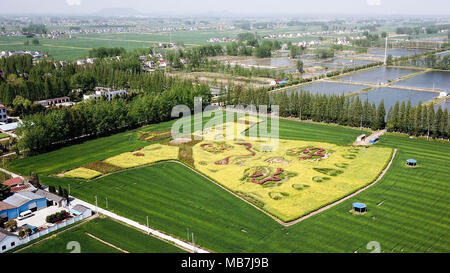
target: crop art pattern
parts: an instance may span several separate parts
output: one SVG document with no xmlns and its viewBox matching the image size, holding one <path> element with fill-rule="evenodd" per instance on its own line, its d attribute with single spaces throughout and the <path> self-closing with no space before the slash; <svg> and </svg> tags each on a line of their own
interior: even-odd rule
<svg viewBox="0 0 450 273">
<path fill-rule="evenodd" d="M 391 149 L 387 148 L 373 147 L 362 149 L 325 143 L 299 141 L 291 140 L 280 140 L 277 146 L 272 147 L 268 139 L 255 139 L 246 138 L 237 140 L 203 141 L 193 147 L 193 156 L 195 160 L 195 168 L 207 175 L 239 196 L 284 221 L 291 221 L 349 194 L 373 181 L 381 171 L 390 157 Z M 372 168 L 366 168 L 369 163 Z"/>
</svg>

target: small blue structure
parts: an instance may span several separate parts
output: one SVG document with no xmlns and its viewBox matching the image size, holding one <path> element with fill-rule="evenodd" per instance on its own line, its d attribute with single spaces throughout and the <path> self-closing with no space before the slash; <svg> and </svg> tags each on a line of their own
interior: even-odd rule
<svg viewBox="0 0 450 273">
<path fill-rule="evenodd" d="M 417 161 L 414 159 L 409 159 L 406 161 L 406 165 L 409 166 L 415 166 L 417 165 Z"/>
<path fill-rule="evenodd" d="M 353 206 L 353 210 L 356 212 L 362 213 L 367 212 L 367 206 L 363 203 L 353 203 L 352 206 Z"/>
<path fill-rule="evenodd" d="M 373 144 L 379 141 L 379 139 L 377 136 L 375 139 L 368 141 L 372 144 Z"/>
</svg>

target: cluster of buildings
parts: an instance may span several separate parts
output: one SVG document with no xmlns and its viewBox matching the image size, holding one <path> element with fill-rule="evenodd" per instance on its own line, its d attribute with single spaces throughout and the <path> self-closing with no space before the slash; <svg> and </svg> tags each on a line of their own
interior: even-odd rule
<svg viewBox="0 0 450 273">
<path fill-rule="evenodd" d="M 39 104 L 45 107 L 50 107 L 52 106 L 63 107 L 71 106 L 75 103 L 71 102 L 71 101 L 69 97 L 58 97 L 60 98 L 55 98 L 37 101 L 34 102 L 34 104 Z"/>
<path fill-rule="evenodd" d="M 21 177 L 15 177 L 2 182 L 2 184 L 10 187 L 11 195 L 0 201 L 0 217 L 3 222 L 10 220 L 16 221 L 18 227 L 10 232 L 0 227 L 0 254 L 29 241 L 40 237 L 50 232 L 79 220 L 83 219 L 92 215 L 92 211 L 88 208 L 78 204 L 74 206 L 69 210 L 68 203 L 66 199 L 58 195 L 45 190 L 36 188 Z M 67 222 L 64 221 L 63 225 L 55 225 L 46 223 L 46 216 L 62 210 L 67 210 L 72 217 L 82 216 Z M 30 228 L 31 233 L 30 237 L 24 238 L 19 237 L 19 231 L 24 228 Z M 39 223 L 39 226 L 33 226 Z"/>
<path fill-rule="evenodd" d="M 334 35 L 341 35 L 355 33 L 362 33 L 366 31 L 366 30 L 355 29 L 353 30 L 345 30 L 325 31 L 310 32 L 298 33 L 289 33 L 271 34 L 263 36 L 263 39 L 280 39 L 278 38 L 284 39 L 297 38 L 313 36 Z"/>
<path fill-rule="evenodd" d="M 126 97 L 128 92 L 127 90 L 123 89 L 118 90 L 114 90 L 113 88 L 100 87 L 96 87 L 93 94 L 87 94 L 83 95 L 83 100 L 96 99 L 104 98 L 109 101 L 118 96 L 122 97 Z"/>
<path fill-rule="evenodd" d="M 214 37 L 207 40 L 208 43 L 226 43 L 235 42 L 238 40 L 236 39 L 235 39 L 227 37 L 217 38 L 218 37 Z"/>
<path fill-rule="evenodd" d="M 90 64 L 94 64 L 94 62 L 95 62 L 97 58 L 88 58 L 86 59 L 81 59 L 76 61 L 77 65 L 81 66 L 82 65 Z"/>
<path fill-rule="evenodd" d="M 12 56 L 21 55 L 23 55 L 27 54 L 32 56 L 34 60 L 40 59 L 41 58 L 46 57 L 42 52 L 38 51 L 12 51 L 4 50 L 0 52 L 0 58 L 4 58 Z"/>
</svg>

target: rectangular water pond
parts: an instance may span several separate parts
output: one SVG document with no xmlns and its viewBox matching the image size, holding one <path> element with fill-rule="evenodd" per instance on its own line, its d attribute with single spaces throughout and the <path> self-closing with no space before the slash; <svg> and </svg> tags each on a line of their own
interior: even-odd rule
<svg viewBox="0 0 450 273">
<path fill-rule="evenodd" d="M 239 65 L 250 66 L 265 68 L 276 68 L 287 67 L 292 66 L 296 64 L 296 61 L 291 59 L 287 57 L 282 57 L 278 58 L 274 58 L 256 59 L 241 60 L 234 62 Z"/>
<path fill-rule="evenodd" d="M 336 68 L 354 67 L 358 66 L 365 65 L 372 63 L 374 63 L 374 61 L 353 59 L 336 59 L 334 60 L 316 64 L 327 67 Z"/>
<path fill-rule="evenodd" d="M 412 77 L 395 83 L 394 86 L 411 87 L 430 89 L 434 89 L 445 90 L 450 89 L 450 72 L 438 71 L 432 71 Z"/>
<path fill-rule="evenodd" d="M 378 88 L 372 91 L 365 93 L 357 95 L 363 102 L 368 99 L 370 103 L 374 103 L 378 106 L 381 100 L 384 99 L 384 104 L 386 111 L 387 115 L 389 108 L 394 106 L 397 100 L 400 104 L 404 101 L 406 104 L 410 99 L 412 107 L 418 105 L 419 101 L 423 103 L 433 99 L 433 98 L 438 97 L 439 93 L 435 92 L 420 91 L 416 91 L 410 90 L 384 87 L 382 88 Z"/>
<path fill-rule="evenodd" d="M 444 56 L 450 55 L 450 50 L 448 51 L 446 51 L 438 53 L 436 54 L 443 57 Z"/>
<path fill-rule="evenodd" d="M 344 81 L 357 82 L 364 82 L 376 84 L 384 84 L 391 80 L 397 79 L 404 76 L 417 72 L 417 70 L 409 69 L 395 68 L 385 67 L 381 67 L 371 70 L 369 70 L 341 77 L 339 79 Z"/>
<path fill-rule="evenodd" d="M 417 54 L 421 54 L 425 52 L 425 50 L 415 49 L 388 49 L 387 51 L 387 55 L 391 55 L 394 57 L 399 57 L 412 55 Z M 368 52 L 375 55 L 384 57 L 385 53 L 385 50 L 383 49 L 369 49 Z"/>
<path fill-rule="evenodd" d="M 322 94 L 334 94 L 338 95 L 342 94 L 346 95 L 352 93 L 358 92 L 368 87 L 363 85 L 349 84 L 342 83 L 326 82 L 319 82 L 311 84 L 291 89 L 286 91 L 289 96 L 293 92 L 308 91 L 313 94 L 317 93 Z"/>
</svg>

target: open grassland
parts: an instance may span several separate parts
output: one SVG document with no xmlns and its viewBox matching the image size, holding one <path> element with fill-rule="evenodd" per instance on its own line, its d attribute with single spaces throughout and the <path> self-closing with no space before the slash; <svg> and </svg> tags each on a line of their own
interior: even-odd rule
<svg viewBox="0 0 450 273">
<path fill-rule="evenodd" d="M 447 235 L 450 231 L 449 203 L 450 197 L 449 165 L 450 144 L 387 134 L 382 137 L 376 147 L 398 148 L 398 152 L 391 167 L 382 180 L 372 187 L 342 203 L 295 225 L 284 227 L 265 214 L 185 167 L 175 163 L 161 163 L 151 166 L 116 173 L 88 182 L 64 178 L 47 177 L 47 175 L 137 149 L 139 145 L 145 146 L 150 143 L 139 142 L 135 147 L 125 146 L 112 151 L 104 148 L 115 148 L 104 143 L 116 136 L 90 141 L 38 156 L 18 160 L 11 163 L 12 169 L 20 172 L 33 170 L 40 175 L 41 183 L 48 185 L 71 185 L 71 194 L 88 202 L 94 203 L 94 195 L 98 196 L 99 206 L 105 208 L 105 198 L 108 197 L 108 209 L 144 224 L 148 214 L 151 226 L 185 240 L 187 228 L 195 233 L 196 243 L 215 252 L 369 252 L 366 246 L 369 241 L 378 241 L 383 252 L 450 252 L 450 240 Z M 291 121 L 280 119 L 280 138 L 285 139 L 331 143 L 344 145 L 352 143 L 360 131 L 341 127 Z M 370 210 L 364 215 L 355 215 L 350 212 L 352 202 L 365 202 Z M 407 168 L 404 164 L 407 158 L 415 158 L 419 163 L 418 168 Z M 146 130 L 160 131 L 167 129 L 157 126 Z M 128 132 L 122 134 L 131 134 L 137 139 L 138 135 Z"/>
<path fill-rule="evenodd" d="M 108 218 L 97 218 L 72 229 L 64 232 L 41 242 L 33 246 L 20 251 L 22 253 L 69 253 L 73 249 L 67 249 L 67 244 L 72 241 L 80 242 L 81 253 L 120 253 L 121 251 L 91 237 L 86 234 L 86 232 L 125 251 L 135 253 L 176 253 L 184 251 L 170 244 L 150 236 L 132 228 L 119 223 Z"/>
</svg>

